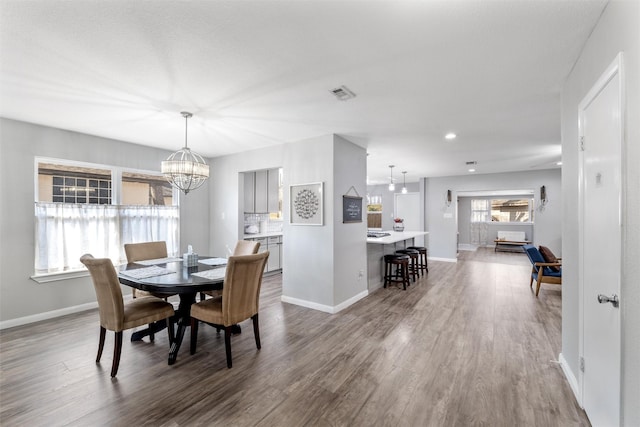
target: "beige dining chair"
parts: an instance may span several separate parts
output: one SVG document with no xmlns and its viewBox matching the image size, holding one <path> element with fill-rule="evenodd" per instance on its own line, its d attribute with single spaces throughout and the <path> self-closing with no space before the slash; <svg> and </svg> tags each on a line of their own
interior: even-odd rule
<svg viewBox="0 0 640 427">
<path fill-rule="evenodd" d="M 259 295 L 264 271 L 269 255 L 269 251 L 257 254 L 238 256 L 231 256 L 228 261 L 222 294 L 222 298 L 214 298 L 199 302 L 191 306 L 191 330 L 190 353 L 195 355 L 197 343 L 198 324 L 201 321 L 217 328 L 223 328 L 225 332 L 225 348 L 228 369 L 232 367 L 231 343 L 232 327 L 242 321 L 251 318 L 253 322 L 254 335 L 257 348 L 261 348 L 258 319 L 259 301 Z"/>
<path fill-rule="evenodd" d="M 260 246 L 260 242 L 254 241 L 242 240 L 238 240 L 234 248 L 232 256 L 236 256 L 249 255 L 258 253 Z M 217 290 L 213 290 L 211 291 L 204 291 L 204 294 L 208 295 L 212 297 L 221 297 L 221 291 Z M 204 300 L 201 296 L 201 301 Z"/>
<path fill-rule="evenodd" d="M 167 258 L 168 256 L 167 249 L 165 241 L 152 241 L 154 242 L 133 243 L 125 244 L 124 247 L 128 263 L 156 259 Z M 168 295 L 153 295 L 152 293 L 134 288 L 132 288 L 132 294 L 133 298 L 145 296 L 151 296 L 151 295 L 166 299 Z"/>
<path fill-rule="evenodd" d="M 137 298 L 126 304 L 124 303 L 117 273 L 110 259 L 106 258 L 98 259 L 89 254 L 85 254 L 79 259 L 89 270 L 93 282 L 99 307 L 100 327 L 99 347 L 96 359 L 96 363 L 100 362 L 107 330 L 115 331 L 115 341 L 111 377 L 115 377 L 118 370 L 122 346 L 123 331 L 128 329 L 166 319 L 168 327 L 169 342 L 173 342 L 173 325 L 170 319 L 174 314 L 174 309 L 171 304 L 160 299 L 152 297 Z"/>
</svg>

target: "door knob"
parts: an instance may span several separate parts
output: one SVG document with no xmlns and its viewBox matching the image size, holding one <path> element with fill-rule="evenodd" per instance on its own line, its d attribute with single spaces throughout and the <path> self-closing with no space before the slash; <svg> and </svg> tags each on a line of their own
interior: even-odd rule
<svg viewBox="0 0 640 427">
<path fill-rule="evenodd" d="M 611 303 L 616 309 L 619 305 L 619 301 L 618 297 L 615 293 L 610 297 L 607 296 L 602 294 L 599 294 L 597 298 L 599 303 L 603 304 L 606 303 Z"/>
</svg>

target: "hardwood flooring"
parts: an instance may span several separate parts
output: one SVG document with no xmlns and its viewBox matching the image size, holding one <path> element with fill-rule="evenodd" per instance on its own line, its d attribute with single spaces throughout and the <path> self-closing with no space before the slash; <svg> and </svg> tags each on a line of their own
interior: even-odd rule
<svg viewBox="0 0 640 427">
<path fill-rule="evenodd" d="M 189 355 L 188 332 L 175 365 L 167 366 L 168 340 L 166 333 L 158 333 L 155 342 L 129 342 L 131 332 L 126 330 L 118 378 L 109 378 L 114 333 L 108 333 L 101 364 L 95 364 L 99 329 L 97 310 L 0 331 L 0 424 L 4 426 L 141 426 L 373 426 L 589 426 L 589 420 L 577 404 L 556 360 L 561 348 L 561 288 L 544 284 L 538 299 L 529 288 L 529 263 L 524 254 L 494 253 L 492 248 L 460 253 L 459 263 L 429 262 L 429 275 L 403 291 L 394 287 L 379 290 L 334 316 L 281 302 L 281 275 L 265 277 L 261 297 L 260 322 L 262 350 L 256 350 L 250 321 L 243 323 L 243 334 L 232 337 L 233 369 L 226 369 L 224 337 L 206 324 L 200 327 L 197 354 Z"/>
</svg>

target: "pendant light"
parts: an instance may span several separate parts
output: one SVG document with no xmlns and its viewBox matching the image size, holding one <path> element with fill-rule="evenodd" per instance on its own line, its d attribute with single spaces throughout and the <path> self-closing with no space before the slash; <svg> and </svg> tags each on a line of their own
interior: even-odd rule
<svg viewBox="0 0 640 427">
<path fill-rule="evenodd" d="M 406 181 L 406 175 L 407 171 L 404 171 L 402 172 L 403 176 L 403 183 L 402 194 L 407 194 Z"/>
<path fill-rule="evenodd" d="M 392 172 L 393 172 L 394 165 L 389 165 L 390 171 L 390 183 L 388 187 L 389 191 L 394 191 L 395 189 L 395 185 L 394 185 Z"/>
<path fill-rule="evenodd" d="M 200 155 L 190 150 L 187 145 L 187 127 L 188 119 L 192 117 L 192 113 L 186 112 L 180 112 L 185 119 L 185 146 L 180 150 L 174 153 L 161 163 L 161 172 L 170 183 L 176 188 L 187 194 L 192 190 L 199 188 L 206 180 L 209 176 L 209 167 Z"/>
</svg>

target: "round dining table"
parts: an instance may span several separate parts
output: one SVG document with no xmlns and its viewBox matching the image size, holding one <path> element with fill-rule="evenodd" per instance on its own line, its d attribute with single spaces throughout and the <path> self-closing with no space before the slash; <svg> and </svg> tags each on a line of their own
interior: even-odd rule
<svg viewBox="0 0 640 427">
<path fill-rule="evenodd" d="M 183 339 L 186 327 L 190 325 L 190 315 L 191 305 L 195 303 L 197 294 L 206 291 L 223 289 L 224 279 L 223 270 L 213 277 L 201 277 L 193 273 L 201 273 L 209 270 L 225 268 L 227 265 L 210 265 L 202 262 L 211 259 L 222 260 L 219 258 L 200 256 L 197 265 L 186 267 L 181 258 L 172 258 L 156 260 L 135 262 L 120 266 L 118 270 L 119 283 L 138 289 L 150 292 L 159 297 L 177 295 L 179 296 L 179 304 L 174 317 L 177 327 L 176 333 L 171 343 L 168 362 L 169 366 L 174 364 Z M 132 333 L 132 341 L 140 340 L 145 336 L 150 335 L 167 326 L 161 322 L 157 322 L 146 329 Z M 148 269 L 141 272 L 151 270 L 159 274 L 144 278 L 145 274 L 136 274 L 131 271 L 140 269 Z"/>
</svg>

